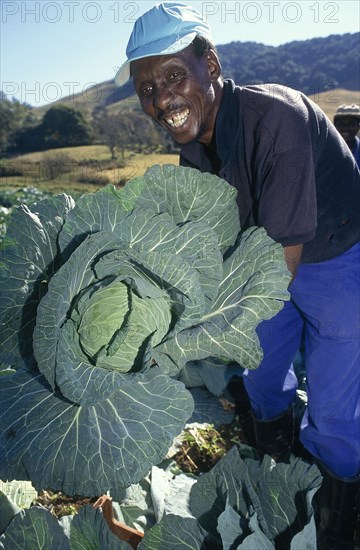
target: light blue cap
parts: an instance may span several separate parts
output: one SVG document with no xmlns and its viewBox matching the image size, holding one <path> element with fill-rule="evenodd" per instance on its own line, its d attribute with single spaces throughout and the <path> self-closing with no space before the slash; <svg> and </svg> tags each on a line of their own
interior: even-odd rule
<svg viewBox="0 0 360 550">
<path fill-rule="evenodd" d="M 203 36 L 211 42 L 213 42 L 209 25 L 197 11 L 190 6 L 176 2 L 165 2 L 156 5 L 139 17 L 136 21 L 126 49 L 127 60 L 120 68 L 116 74 L 115 79 L 115 83 L 120 86 L 124 85 L 130 78 L 130 63 L 138 59 L 153 56 L 174 54 L 188 47 L 197 35 Z"/>
</svg>

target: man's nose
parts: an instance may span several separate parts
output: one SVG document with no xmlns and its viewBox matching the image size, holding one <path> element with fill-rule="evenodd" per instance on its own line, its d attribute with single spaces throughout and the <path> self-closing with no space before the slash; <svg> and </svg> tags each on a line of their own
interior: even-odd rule
<svg viewBox="0 0 360 550">
<path fill-rule="evenodd" d="M 170 102 L 174 95 L 170 88 L 167 84 L 162 84 L 157 87 L 154 94 L 153 98 L 154 106 L 155 107 L 161 110 L 165 110 Z"/>
</svg>

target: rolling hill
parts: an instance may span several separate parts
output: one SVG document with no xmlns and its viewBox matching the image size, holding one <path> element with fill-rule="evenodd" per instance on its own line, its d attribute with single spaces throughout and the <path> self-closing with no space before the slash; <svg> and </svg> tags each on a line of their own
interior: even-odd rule
<svg viewBox="0 0 360 550">
<path fill-rule="evenodd" d="M 331 118 L 340 103 L 360 103 L 360 33 L 333 35 L 323 38 L 315 38 L 304 41 L 296 41 L 275 47 L 253 42 L 233 42 L 217 47 L 224 76 L 232 78 L 239 84 L 270 83 L 279 83 L 302 91 L 316 101 Z M 77 108 L 89 117 L 95 107 L 101 105 L 115 112 L 125 109 L 139 109 L 137 98 L 133 95 L 132 84 L 117 89 L 111 79 L 91 87 L 79 94 L 61 99 L 46 106 L 35 108 L 33 113 L 40 118 L 53 104 L 66 104 Z"/>
<path fill-rule="evenodd" d="M 234 42 L 218 47 L 219 54 L 225 76 L 232 77 L 238 84 L 279 83 L 300 90 L 308 95 L 322 92 L 331 89 L 342 88 L 355 91 L 360 89 L 360 33 L 333 35 L 323 38 L 315 38 L 303 41 L 295 41 L 276 47 L 250 42 Z"/>
</svg>

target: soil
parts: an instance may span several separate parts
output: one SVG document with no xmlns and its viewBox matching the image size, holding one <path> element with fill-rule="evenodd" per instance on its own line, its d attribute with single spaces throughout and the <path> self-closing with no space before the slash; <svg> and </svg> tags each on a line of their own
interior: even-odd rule
<svg viewBox="0 0 360 550">
<path fill-rule="evenodd" d="M 80 496 L 69 496 L 59 492 L 55 492 L 48 490 L 46 491 L 41 491 L 38 496 L 36 503 L 46 507 L 51 513 L 59 519 L 64 516 L 74 514 L 83 506 L 87 504 L 93 504 L 97 501 L 97 497 L 92 498 Z"/>
<path fill-rule="evenodd" d="M 232 424 L 222 425 L 217 428 L 211 427 L 205 429 L 197 428 L 190 428 L 184 431 L 188 436 L 183 441 L 180 450 L 172 457 L 176 462 L 180 469 L 186 473 L 198 474 L 208 472 L 235 443 L 246 442 L 241 427 L 237 421 Z"/>
</svg>

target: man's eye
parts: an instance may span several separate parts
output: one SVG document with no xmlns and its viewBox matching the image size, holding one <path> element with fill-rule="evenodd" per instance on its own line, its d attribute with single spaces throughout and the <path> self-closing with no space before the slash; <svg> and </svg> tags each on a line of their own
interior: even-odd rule
<svg viewBox="0 0 360 550">
<path fill-rule="evenodd" d="M 181 73 L 180 71 L 176 71 L 172 73 L 171 72 L 170 79 L 171 80 L 177 78 Z"/>
<path fill-rule="evenodd" d="M 140 94 L 141 96 L 145 96 L 150 94 L 152 90 L 152 86 L 148 85 L 146 85 L 140 89 Z"/>
</svg>

